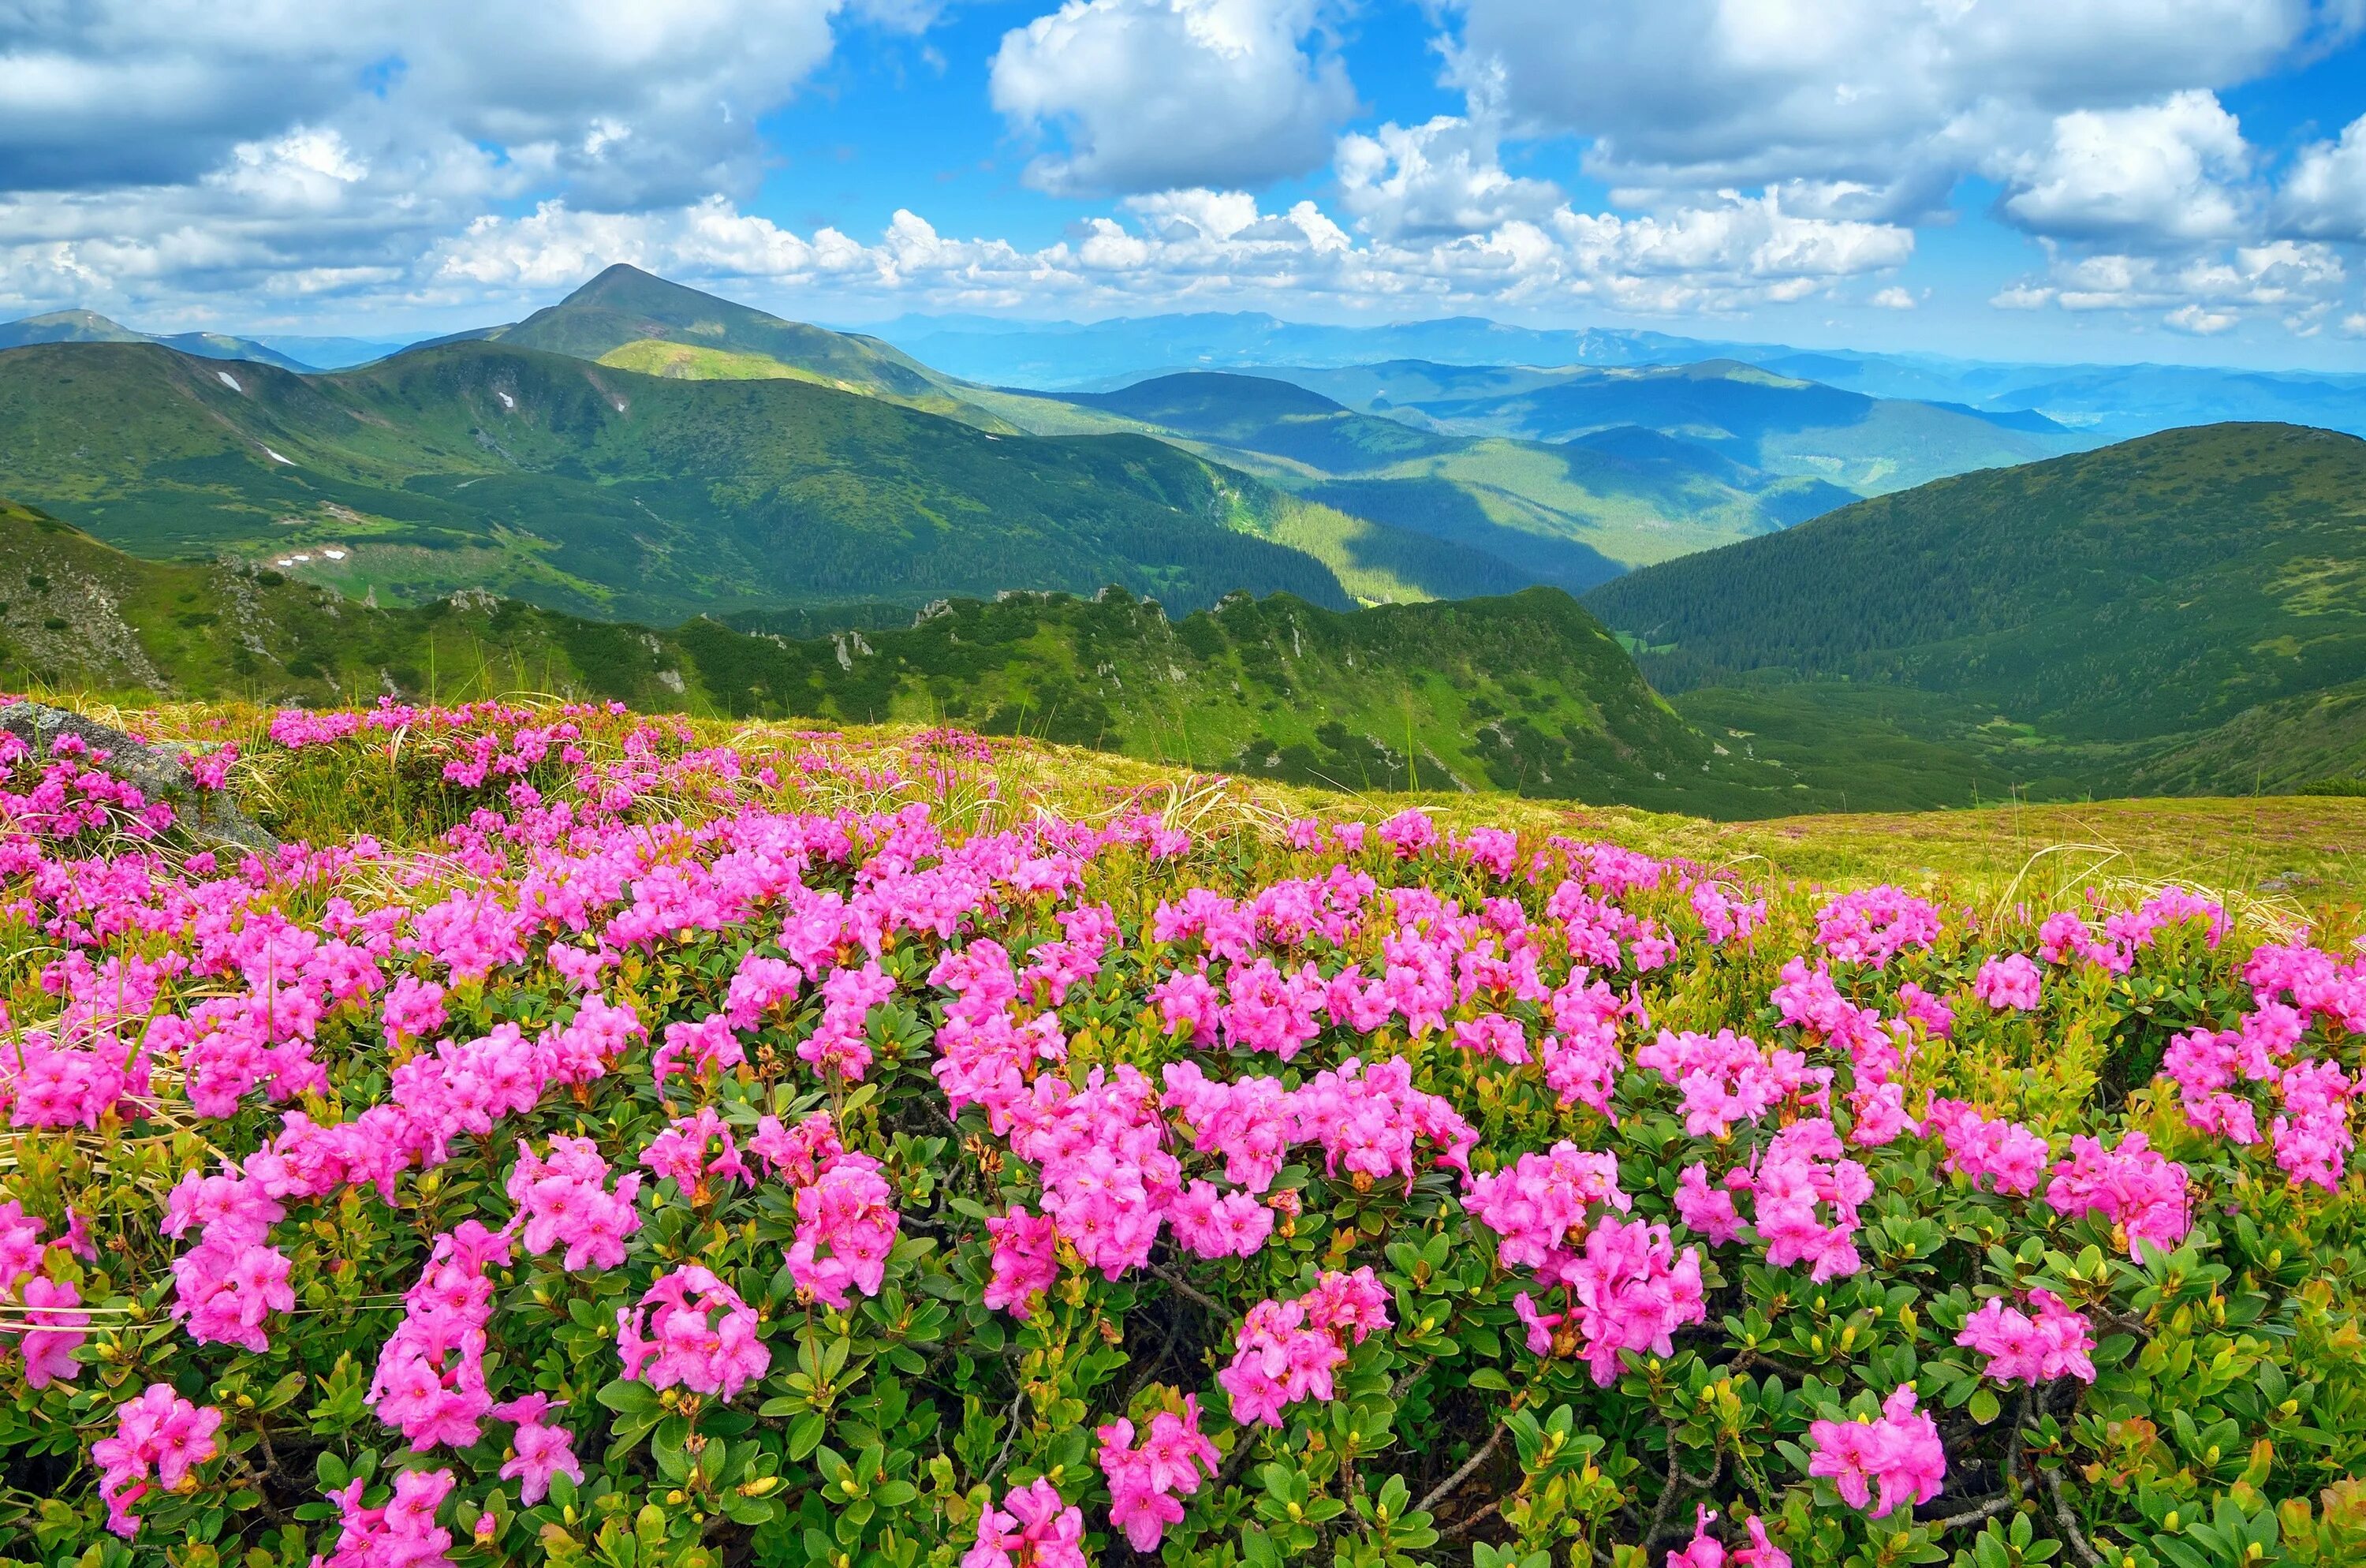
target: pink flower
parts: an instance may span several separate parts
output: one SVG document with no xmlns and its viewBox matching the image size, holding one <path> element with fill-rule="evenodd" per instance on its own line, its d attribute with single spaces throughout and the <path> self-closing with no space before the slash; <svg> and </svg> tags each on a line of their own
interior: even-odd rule
<svg viewBox="0 0 2366 1568">
<path fill-rule="evenodd" d="M 108 1508 L 107 1529 L 129 1540 L 137 1533 L 139 1522 L 130 1510 L 149 1490 L 151 1477 L 165 1492 L 181 1489 L 195 1468 L 213 1459 L 219 1450 L 215 1437 L 223 1417 L 219 1410 L 193 1405 L 166 1383 L 157 1382 L 116 1408 L 116 1433 L 93 1444 L 92 1459 L 100 1468 L 99 1491 Z"/>
<path fill-rule="evenodd" d="M 1527 1267 L 1550 1285 L 1572 1281 L 1580 1249 L 1592 1224 L 1612 1211 L 1628 1212 L 1632 1202 L 1619 1188 L 1617 1157 L 1608 1152 L 1584 1152 L 1565 1140 L 1545 1154 L 1525 1153 L 1509 1168 L 1470 1179 L 1466 1184 L 1462 1206 L 1498 1235 L 1497 1258 L 1504 1268 Z"/>
<path fill-rule="evenodd" d="M 752 1185 L 755 1179 L 741 1158 L 735 1137 L 712 1106 L 700 1109 L 695 1116 L 677 1118 L 643 1149 L 639 1163 L 660 1179 L 672 1179 L 681 1197 L 694 1203 L 704 1203 L 710 1197 L 709 1176 L 727 1185 Z M 706 1152 L 710 1145 L 720 1145 L 711 1158 Z"/>
<path fill-rule="evenodd" d="M 1846 894 L 1820 910 L 1817 942 L 1838 962 L 1867 964 L 1878 970 L 1901 950 L 1926 948 L 1940 936 L 1943 923 L 1933 905 L 1887 886 Z"/>
<path fill-rule="evenodd" d="M 1999 1297 L 1988 1300 L 1968 1320 L 1955 1342 L 1989 1358 L 1985 1374 L 2005 1384 L 2019 1380 L 2034 1385 L 2068 1375 L 2091 1383 L 2097 1375 L 2089 1353 L 2095 1348 L 2087 1319 L 2048 1292 L 2033 1291 L 2028 1297 L 2037 1314 L 2034 1317 Z"/>
<path fill-rule="evenodd" d="M 786 1259 L 796 1285 L 836 1311 L 851 1305 L 850 1289 L 875 1297 L 882 1288 L 885 1267 L 901 1227 L 893 1192 L 876 1158 L 850 1151 L 835 1157 L 812 1183 L 798 1190 L 795 1199 L 797 1227 Z"/>
<path fill-rule="evenodd" d="M 1479 1055 L 1493 1056 L 1507 1064 L 1522 1065 L 1531 1060 L 1524 1028 L 1516 1020 L 1495 1013 L 1477 1019 L 1459 1021 L 1453 1028 L 1453 1044 Z"/>
<path fill-rule="evenodd" d="M 25 1327 L 6 1332 L 19 1336 L 25 1377 L 31 1389 L 40 1390 L 53 1381 L 73 1382 L 80 1369 L 73 1354 L 86 1340 L 87 1314 L 77 1310 L 81 1298 L 74 1283 L 36 1276 L 24 1285 L 17 1300 Z"/>
<path fill-rule="evenodd" d="M 890 998 L 896 988 L 896 979 L 880 969 L 874 959 L 859 968 L 833 970 L 822 982 L 823 1017 L 812 1035 L 797 1045 L 796 1054 L 818 1072 L 853 1081 L 862 1080 L 873 1055 L 865 1039 L 869 1015 L 873 1007 Z"/>
<path fill-rule="evenodd" d="M 1664 1568 L 1727 1568 L 1728 1555 L 1722 1542 L 1709 1533 L 1709 1525 L 1718 1516 L 1703 1506 L 1696 1506 L 1696 1534 L 1690 1542 L 1682 1549 L 1672 1550 L 1665 1562 Z"/>
<path fill-rule="evenodd" d="M 641 1226 L 635 1202 L 641 1177 L 636 1172 L 619 1179 L 613 1192 L 603 1190 L 610 1170 L 592 1138 L 561 1135 L 551 1138 L 549 1158 L 538 1159 L 522 1141 L 518 1146 L 519 1157 L 508 1179 L 506 1191 L 525 1219 L 522 1240 L 529 1255 L 541 1256 L 558 1246 L 566 1248 L 561 1266 L 569 1271 L 590 1267 L 613 1269 L 625 1262 L 626 1239 Z"/>
<path fill-rule="evenodd" d="M 1216 1378 L 1230 1396 L 1234 1420 L 1245 1425 L 1254 1421 L 1279 1427 L 1286 1405 L 1306 1399 L 1330 1400 L 1334 1395 L 1333 1372 L 1346 1359 L 1348 1344 L 1359 1344 L 1373 1329 L 1390 1326 L 1386 1292 L 1368 1267 L 1351 1275 L 1325 1272 L 1313 1290 L 1292 1301 L 1267 1300 L 1253 1306 L 1235 1336 L 1235 1355 Z"/>
<path fill-rule="evenodd" d="M 989 1279 L 983 1300 L 988 1310 L 1008 1310 L 1024 1321 L 1032 1315 L 1031 1296 L 1049 1290 L 1057 1282 L 1056 1228 L 1053 1221 L 1013 1203 L 1006 1215 L 985 1221 L 993 1241 Z"/>
<path fill-rule="evenodd" d="M 1941 1493 L 1947 1463 L 1935 1420 L 1917 1411 L 1916 1392 L 1910 1384 L 1898 1387 L 1885 1403 L 1879 1420 L 1815 1421 L 1809 1428 L 1810 1476 L 1832 1478 L 1844 1502 L 1864 1510 L 1878 1487 L 1878 1498 L 1870 1517 L 1880 1518 L 1900 1506 L 1925 1504 Z"/>
<path fill-rule="evenodd" d="M 1728 1245 L 1738 1239 L 1745 1226 L 1738 1213 L 1732 1190 L 1726 1187 L 1711 1188 L 1705 1162 L 1694 1162 L 1682 1171 L 1673 1201 L 1683 1223 L 1718 1246 Z"/>
<path fill-rule="evenodd" d="M 1097 1460 L 1111 1491 L 1110 1523 L 1124 1532 L 1135 1551 L 1147 1553 L 1157 1550 L 1166 1527 L 1181 1520 L 1185 1510 L 1175 1497 L 1195 1494 L 1204 1480 L 1215 1477 L 1222 1460 L 1220 1451 L 1199 1431 L 1200 1414 L 1196 1395 L 1186 1395 L 1182 1414 L 1161 1410 L 1152 1417 L 1148 1432 L 1139 1449 L 1133 1447 L 1135 1429 L 1131 1420 L 1121 1419 L 1096 1429 L 1099 1443 Z"/>
<path fill-rule="evenodd" d="M 1202 1258 L 1249 1257 L 1262 1249 L 1273 1227 L 1273 1213 L 1248 1192 L 1221 1193 L 1211 1182 L 1198 1179 L 1169 1204 L 1166 1217 L 1183 1246 Z"/>
<path fill-rule="evenodd" d="M 1606 1218 L 1586 1236 L 1584 1254 L 1569 1272 L 1578 1346 L 1598 1386 L 1609 1386 L 1620 1371 L 1622 1352 L 1649 1352 L 1664 1357 L 1673 1354 L 1673 1333 L 1682 1326 L 1705 1321 L 1706 1310 L 1698 1248 L 1674 1253 L 1667 1226 Z"/>
<path fill-rule="evenodd" d="M 728 1401 L 768 1371 L 771 1354 L 757 1335 L 757 1315 L 732 1289 L 702 1265 L 683 1265 L 659 1278 L 643 1295 L 637 1308 L 617 1311 L 618 1346 L 625 1377 L 659 1390 L 680 1385 Z"/>
<path fill-rule="evenodd" d="M 1965 1102 L 1943 1099 L 1933 1100 L 1923 1121 L 1924 1134 L 1939 1136 L 1948 1152 L 1942 1168 L 1966 1177 L 1977 1187 L 1983 1179 L 1991 1180 L 1998 1193 L 2016 1197 L 2033 1192 L 2044 1179 L 2050 1151 L 2046 1140 L 2027 1127 L 2005 1120 L 1989 1120 Z"/>
<path fill-rule="evenodd" d="M 720 1013 L 709 1014 L 693 1022 L 677 1021 L 665 1025 L 663 1043 L 651 1058 L 653 1077 L 660 1089 L 679 1068 L 678 1064 L 686 1056 L 694 1063 L 693 1072 L 699 1075 L 739 1066 L 746 1061 L 745 1051 L 727 1017 Z"/>
<path fill-rule="evenodd" d="M 546 1423 L 547 1414 L 565 1405 L 565 1401 L 552 1401 L 546 1393 L 535 1393 L 491 1406 L 491 1416 L 515 1424 L 510 1456 L 499 1472 L 501 1478 L 520 1480 L 520 1501 L 530 1508 L 546 1496 L 552 1476 L 562 1474 L 580 1486 L 585 1475 L 572 1450 L 572 1434 L 565 1427 Z"/>
<path fill-rule="evenodd" d="M 2098 1139 L 2083 1135 L 2073 1137 L 2071 1158 L 2056 1163 L 2045 1194 L 2048 1204 L 2068 1216 L 2101 1213 L 2123 1234 L 2130 1257 L 2141 1258 L 2141 1247 L 2147 1244 L 2165 1251 L 2174 1247 L 2191 1229 L 2185 1168 L 2151 1150 L 2145 1134 L 2132 1131 L 2124 1135 L 2116 1148 L 2107 1151 Z"/>
<path fill-rule="evenodd" d="M 961 1568 L 1088 1568 L 1082 1548 L 1083 1520 L 1081 1508 L 1067 1506 L 1048 1479 L 1040 1478 L 1006 1495 L 999 1509 L 989 1505 L 981 1515 L 974 1545 L 963 1557 Z"/>
<path fill-rule="evenodd" d="M 2015 953 L 1985 960 L 1973 985 L 1976 997 L 1995 1010 L 2033 1010 L 2039 1005 L 2042 981 L 2038 968 L 2026 955 Z"/>
<path fill-rule="evenodd" d="M 449 1468 L 432 1472 L 400 1471 L 393 1475 L 391 1498 L 383 1506 L 366 1507 L 361 1503 L 366 1483 L 358 1478 L 343 1489 L 326 1494 L 340 1507 L 340 1533 L 334 1551 L 313 1559 L 313 1568 L 451 1568 L 445 1553 L 452 1545 L 451 1532 L 435 1525 L 435 1513 L 456 1483 Z"/>
</svg>

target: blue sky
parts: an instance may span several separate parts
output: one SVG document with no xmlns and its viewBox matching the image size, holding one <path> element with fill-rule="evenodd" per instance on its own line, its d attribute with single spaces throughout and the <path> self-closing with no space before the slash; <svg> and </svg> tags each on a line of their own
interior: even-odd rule
<svg viewBox="0 0 2366 1568">
<path fill-rule="evenodd" d="M 936 311 L 1079 319 L 1177 310 L 1260 310 L 1307 321 L 1454 315 L 1993 357 L 2175 361 L 2366 369 L 2366 0 L 94 0 L 0 21 L 0 312 L 87 305 L 143 327 L 400 336 L 515 317 L 619 259 L 803 318 L 847 323 Z"/>
</svg>

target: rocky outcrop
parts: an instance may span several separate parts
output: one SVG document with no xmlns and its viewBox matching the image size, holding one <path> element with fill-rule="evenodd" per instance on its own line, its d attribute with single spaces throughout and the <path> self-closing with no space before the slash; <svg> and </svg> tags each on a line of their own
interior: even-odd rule
<svg viewBox="0 0 2366 1568">
<path fill-rule="evenodd" d="M 124 731 L 73 711 L 21 700 L 0 707 L 0 729 L 23 740 L 35 753 L 46 756 L 59 735 L 73 735 L 93 750 L 108 753 L 101 766 L 139 788 L 147 798 L 165 800 L 175 807 L 182 828 L 196 838 L 263 853 L 276 849 L 279 840 L 243 813 L 222 791 L 201 789 L 189 772 L 183 750 L 173 745 L 141 741 Z"/>
</svg>

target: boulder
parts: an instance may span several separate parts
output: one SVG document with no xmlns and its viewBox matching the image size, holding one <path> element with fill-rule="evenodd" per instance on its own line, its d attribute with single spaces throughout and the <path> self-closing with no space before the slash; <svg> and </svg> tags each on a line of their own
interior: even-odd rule
<svg viewBox="0 0 2366 1568">
<path fill-rule="evenodd" d="M 142 742 L 122 730 L 74 712 L 26 700 L 0 706 L 0 730 L 17 736 L 36 754 L 46 757 L 60 735 L 73 735 L 92 749 L 108 753 L 101 766 L 141 790 L 148 798 L 165 800 L 175 807 L 182 828 L 195 838 L 265 854 L 278 847 L 278 840 L 238 808 L 225 792 L 199 788 L 187 768 L 184 749 L 169 744 Z"/>
</svg>

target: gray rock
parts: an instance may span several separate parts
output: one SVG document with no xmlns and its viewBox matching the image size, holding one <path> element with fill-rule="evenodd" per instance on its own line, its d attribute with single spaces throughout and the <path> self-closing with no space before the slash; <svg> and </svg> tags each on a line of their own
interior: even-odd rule
<svg viewBox="0 0 2366 1568">
<path fill-rule="evenodd" d="M 163 799 L 176 807 L 182 827 L 195 838 L 265 854 L 278 848 L 278 840 L 237 807 L 223 792 L 199 789 L 187 768 L 185 750 L 174 745 L 141 742 L 123 731 L 73 711 L 21 701 L 0 707 L 0 730 L 18 737 L 34 752 L 46 757 L 56 737 L 72 734 L 94 750 L 109 753 L 101 767 L 137 787 L 150 799 Z"/>
</svg>

